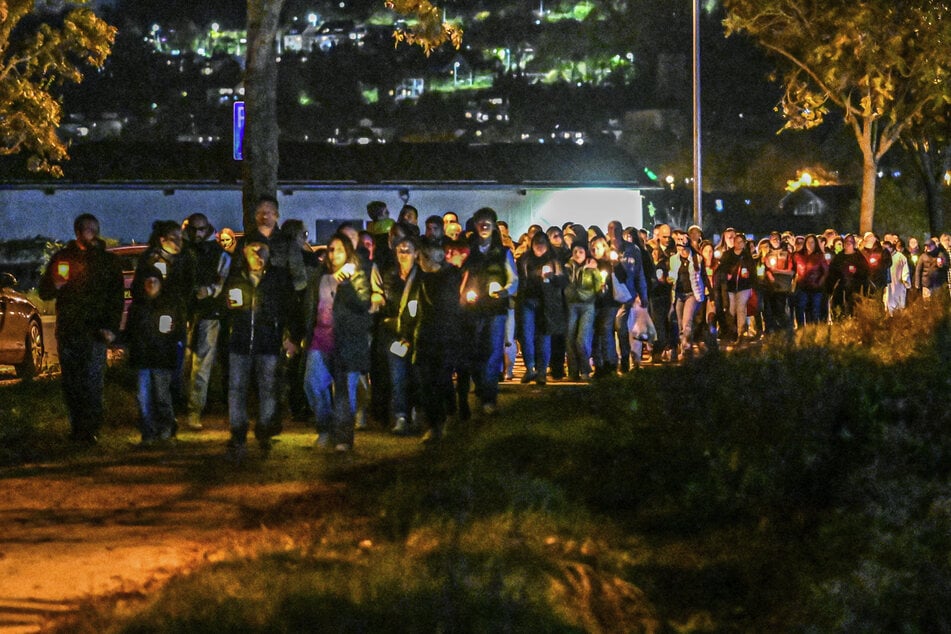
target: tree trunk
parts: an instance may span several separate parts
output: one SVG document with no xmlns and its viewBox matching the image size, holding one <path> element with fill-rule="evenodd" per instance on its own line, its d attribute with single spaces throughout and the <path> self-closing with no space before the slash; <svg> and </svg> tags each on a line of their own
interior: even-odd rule
<svg viewBox="0 0 951 634">
<path fill-rule="evenodd" d="M 865 121 L 863 126 L 855 120 L 852 124 L 863 158 L 863 183 L 860 207 L 859 226 L 859 232 L 863 234 L 873 230 L 878 164 L 878 159 L 873 142 L 873 125 L 871 121 Z"/>
<path fill-rule="evenodd" d="M 916 144 L 917 163 L 925 191 L 929 228 L 931 236 L 940 235 L 944 228 L 944 215 L 943 202 L 939 186 L 939 180 L 936 174 L 932 154 L 921 144 Z"/>
<path fill-rule="evenodd" d="M 254 228 L 254 208 L 256 200 L 263 194 L 276 196 L 279 164 L 277 109 L 277 66 L 275 44 L 283 0 L 247 0 L 247 51 L 244 81 L 245 91 L 246 117 L 243 170 L 243 215 L 245 232 Z"/>
</svg>

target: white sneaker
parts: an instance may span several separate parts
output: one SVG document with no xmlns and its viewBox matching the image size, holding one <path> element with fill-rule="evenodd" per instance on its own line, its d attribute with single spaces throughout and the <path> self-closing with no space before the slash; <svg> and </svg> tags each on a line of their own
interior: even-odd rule
<svg viewBox="0 0 951 634">
<path fill-rule="evenodd" d="M 351 448 L 349 444 L 344 443 L 340 443 L 334 447 L 334 451 L 338 453 L 344 453 L 349 452 Z"/>
<path fill-rule="evenodd" d="M 404 435 L 409 433 L 409 427 L 406 416 L 397 416 L 395 424 L 391 431 L 395 434 L 400 435 Z"/>
</svg>

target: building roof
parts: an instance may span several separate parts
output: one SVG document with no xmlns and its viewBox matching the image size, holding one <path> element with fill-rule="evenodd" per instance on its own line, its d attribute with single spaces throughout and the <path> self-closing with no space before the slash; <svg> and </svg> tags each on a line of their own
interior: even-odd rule
<svg viewBox="0 0 951 634">
<path fill-rule="evenodd" d="M 319 184 L 465 183 L 577 186 L 592 185 L 649 188 L 658 187 L 646 179 L 642 166 L 614 146 L 595 144 L 589 145 L 513 144 L 471 145 L 462 143 L 406 144 L 402 143 L 341 147 L 301 143 L 282 144 L 279 173 L 280 182 Z M 190 144 L 109 143 L 77 144 L 70 149 L 71 159 L 62 165 L 66 176 L 62 179 L 27 173 L 23 156 L 0 157 L 0 169 L 7 184 L 58 184 L 117 182 L 139 183 L 162 182 L 196 182 L 232 184 L 241 181 L 241 163 L 233 160 L 230 143 L 206 147 Z"/>
</svg>

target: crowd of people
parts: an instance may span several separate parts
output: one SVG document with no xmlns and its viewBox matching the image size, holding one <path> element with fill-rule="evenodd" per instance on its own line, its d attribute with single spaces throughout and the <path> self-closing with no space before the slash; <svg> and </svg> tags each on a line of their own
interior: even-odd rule
<svg viewBox="0 0 951 634">
<path fill-rule="evenodd" d="M 281 409 L 314 421 L 318 446 L 348 453 L 354 446 L 355 430 L 375 424 L 402 435 L 424 433 L 425 442 L 438 442 L 451 415 L 464 422 L 473 415 L 470 395 L 482 416 L 496 413 L 500 381 L 513 380 L 516 356 L 520 354 L 525 370 L 520 382 L 584 381 L 626 372 L 638 364 L 675 362 L 711 345 L 741 346 L 764 334 L 851 316 L 857 296 L 876 297 L 890 314 L 914 300 L 927 301 L 951 288 L 951 234 L 920 243 L 891 234 L 840 235 L 834 230 L 801 236 L 776 231 L 756 242 L 735 229 L 725 229 L 714 244 L 695 225 L 683 230 L 659 223 L 650 232 L 613 221 L 603 228 L 570 223 L 546 228 L 534 224 L 515 242 L 493 209 L 481 208 L 464 222 L 453 212 L 427 217 L 420 226 L 418 209 L 406 204 L 394 221 L 383 201 L 367 204 L 369 224 L 343 222 L 321 251 L 310 247 L 308 231 L 300 220 L 279 221 L 278 200 L 265 196 L 256 205 L 254 230 L 239 238 L 228 228 L 216 232 L 204 214 L 194 213 L 183 221 L 157 221 L 135 271 L 124 332 L 118 332 L 123 309 L 123 275 L 117 259 L 103 247 L 96 218 L 85 213 L 74 221 L 76 239 L 54 255 L 41 278 L 40 296 L 57 300 L 57 331 L 64 392 L 75 440 L 94 444 L 102 421 L 102 389 L 107 345 L 122 342 L 137 373 L 142 445 L 173 440 L 177 431 L 176 409 L 184 408 L 185 426 L 200 431 L 213 367 L 221 365 L 227 378 L 229 455 L 238 462 L 245 457 L 251 424 L 249 401 L 257 401 L 253 434 L 264 454 L 281 428 Z"/>
</svg>

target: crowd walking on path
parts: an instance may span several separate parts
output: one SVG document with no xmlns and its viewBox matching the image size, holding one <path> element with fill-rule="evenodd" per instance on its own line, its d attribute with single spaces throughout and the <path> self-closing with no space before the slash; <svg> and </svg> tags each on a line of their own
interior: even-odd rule
<svg viewBox="0 0 951 634">
<path fill-rule="evenodd" d="M 373 426 L 438 444 L 449 422 L 496 414 L 500 382 L 513 380 L 516 355 L 525 367 L 520 383 L 594 380 L 629 371 L 639 365 L 673 363 L 720 346 L 741 347 L 765 335 L 852 316 L 859 296 L 880 302 L 889 316 L 913 301 L 929 302 L 951 290 L 951 234 L 921 241 L 892 234 L 841 235 L 833 229 L 801 236 L 775 231 L 759 240 L 731 228 L 710 241 L 696 225 L 683 230 L 661 222 L 648 231 L 612 222 L 603 228 L 572 223 L 545 228 L 533 224 L 515 242 L 493 208 L 480 208 L 462 223 L 456 212 L 427 216 L 420 227 L 418 209 L 406 204 L 395 221 L 382 201 L 367 204 L 368 223 L 342 222 L 325 246 L 315 250 L 302 220 L 280 220 L 278 200 L 266 195 L 256 202 L 254 229 L 242 236 L 227 228 L 216 232 L 205 213 L 192 213 L 183 221 L 157 220 L 130 284 L 131 302 L 124 318 L 124 275 L 117 257 L 104 247 L 97 218 L 83 213 L 74 222 L 75 239 L 51 257 L 40 282 L 40 296 L 57 301 L 57 332 L 63 391 L 75 442 L 94 445 L 102 426 L 104 373 L 108 346 L 122 344 L 135 371 L 142 447 L 174 442 L 180 418 L 190 430 L 200 431 L 214 369 L 226 376 L 229 430 L 228 456 L 238 463 L 246 457 L 249 432 L 266 456 L 286 414 L 313 423 L 318 447 L 343 453 L 353 450 L 357 431 Z"/>
</svg>

